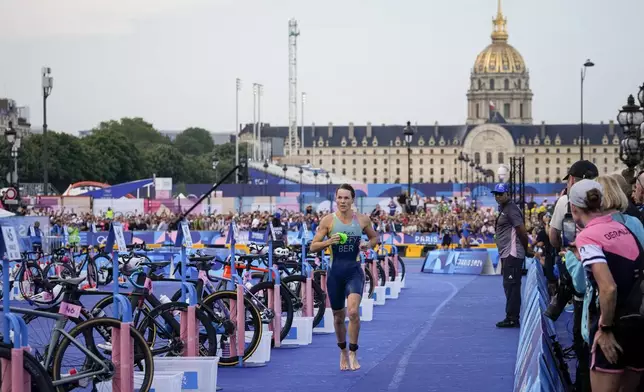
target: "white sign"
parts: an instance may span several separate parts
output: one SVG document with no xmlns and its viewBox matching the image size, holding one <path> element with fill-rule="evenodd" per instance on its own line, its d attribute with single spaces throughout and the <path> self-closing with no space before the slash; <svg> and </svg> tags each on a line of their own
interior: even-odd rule
<svg viewBox="0 0 644 392">
<path fill-rule="evenodd" d="M 115 241 L 117 245 L 118 252 L 122 253 L 126 253 L 128 251 L 127 248 L 125 240 L 124 235 L 123 229 L 120 223 L 113 223 L 112 225 L 112 229 L 115 237 Z"/>
<path fill-rule="evenodd" d="M 157 177 L 154 182 L 155 190 L 158 191 L 172 191 L 173 185 L 172 177 L 168 178 Z"/>
<path fill-rule="evenodd" d="M 10 226 L 1 226 L 2 234 L 6 252 L 6 257 L 11 261 L 17 260 L 21 260 L 22 258 L 20 250 L 20 246 L 17 234 L 14 227 Z"/>
<path fill-rule="evenodd" d="M 191 238 L 191 236 L 188 223 L 184 221 L 183 220 L 180 224 L 181 229 L 183 237 L 183 243 L 186 248 L 192 248 L 193 244 Z"/>
</svg>

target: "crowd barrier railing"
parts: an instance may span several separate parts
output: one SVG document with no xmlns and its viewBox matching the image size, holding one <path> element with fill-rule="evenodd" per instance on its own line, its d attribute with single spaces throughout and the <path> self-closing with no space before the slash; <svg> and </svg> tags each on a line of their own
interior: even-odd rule
<svg viewBox="0 0 644 392">
<path fill-rule="evenodd" d="M 546 280 L 541 265 L 533 259 L 528 259 L 529 266 L 522 294 L 522 308 L 520 318 L 522 320 L 515 369 L 514 391 L 529 392 L 535 391 L 546 392 L 565 392 L 564 384 L 555 359 L 553 344 L 553 339 L 556 335 L 554 323 L 548 318 L 543 315 L 549 300 Z"/>
</svg>

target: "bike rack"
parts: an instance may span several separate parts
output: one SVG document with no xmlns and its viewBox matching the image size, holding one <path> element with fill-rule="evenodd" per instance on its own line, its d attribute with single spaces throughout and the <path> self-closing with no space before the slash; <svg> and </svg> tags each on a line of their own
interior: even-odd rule
<svg viewBox="0 0 644 392">
<path fill-rule="evenodd" d="M 303 293 L 304 311 L 304 317 L 313 317 L 313 301 L 312 278 L 313 270 L 311 266 L 307 263 L 303 261 L 303 267 L 302 272 L 306 279 L 305 285 L 302 289 Z"/>
<path fill-rule="evenodd" d="M 274 273 L 275 277 L 273 289 L 268 291 L 268 303 L 273 311 L 274 317 L 269 329 L 273 330 L 273 335 L 274 347 L 278 348 L 281 347 L 281 315 L 282 311 L 281 306 L 281 278 L 277 266 L 271 266 L 269 271 L 273 272 L 269 273 L 269 277 Z"/>
<path fill-rule="evenodd" d="M 3 293 L 3 307 L 2 314 L 4 323 L 3 334 L 3 342 L 11 346 L 11 331 L 14 335 L 10 364 L 8 364 L 6 359 L 2 359 L 0 365 L 0 370 L 3 382 L 0 388 L 2 392 L 31 392 L 31 381 L 30 374 L 24 370 L 24 351 L 30 351 L 28 344 L 28 333 L 26 324 L 22 318 L 10 312 L 10 292 Z M 0 239 L 0 254 L 6 254 L 2 261 L 3 271 L 3 287 L 8 289 L 10 282 L 10 260 L 21 260 L 20 243 L 17 232 L 13 226 L 6 226 L 1 228 Z"/>
<path fill-rule="evenodd" d="M 198 302 L 198 297 L 195 287 L 191 284 L 182 281 L 182 291 L 185 291 L 187 295 L 181 298 L 189 303 L 189 305 L 186 310 L 181 312 L 180 319 L 180 337 L 186 347 L 183 353 L 183 357 L 194 357 L 198 356 L 199 338 L 199 328 L 196 315 L 196 305 Z"/>
<path fill-rule="evenodd" d="M 127 253 L 122 226 L 119 222 L 112 222 L 106 243 L 106 250 L 111 250 L 113 266 L 113 294 L 115 310 L 115 317 L 122 321 L 119 329 L 112 328 L 112 361 L 115 366 L 115 373 L 112 379 L 112 389 L 124 392 L 133 392 L 134 388 L 134 361 L 133 344 L 130 333 L 132 318 L 132 310 L 130 301 L 123 295 L 119 291 L 119 278 L 120 272 L 118 259 L 119 253 Z M 114 250 L 115 241 L 118 249 Z"/>
<path fill-rule="evenodd" d="M 325 258 L 325 255 L 321 260 L 321 269 L 326 272 L 320 276 L 320 285 L 322 290 L 325 294 L 325 303 L 327 309 L 331 309 L 330 299 L 328 293 L 327 284 L 327 280 L 330 269 L 328 263 Z M 364 261 L 364 257 L 361 257 L 361 263 L 364 271 L 365 266 Z"/>
<path fill-rule="evenodd" d="M 239 367 L 243 367 L 244 354 L 245 348 L 245 315 L 244 300 L 243 279 L 236 274 L 231 274 L 231 281 L 235 284 L 236 282 L 236 298 L 233 311 L 233 306 L 231 303 L 231 314 L 235 315 L 236 332 L 234 341 L 230 348 L 232 355 L 237 355 L 238 359 Z"/>
</svg>

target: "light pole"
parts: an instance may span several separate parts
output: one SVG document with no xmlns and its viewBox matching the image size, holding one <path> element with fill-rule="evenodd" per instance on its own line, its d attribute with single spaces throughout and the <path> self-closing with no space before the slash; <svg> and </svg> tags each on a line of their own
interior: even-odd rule
<svg viewBox="0 0 644 392">
<path fill-rule="evenodd" d="M 329 172 L 326 172 L 326 175 L 325 175 L 327 182 L 326 197 L 329 199 L 330 203 L 330 212 L 333 212 L 332 203 L 333 201 L 329 192 L 330 182 L 330 177 Z"/>
<path fill-rule="evenodd" d="M 584 160 L 584 122 L 583 124 L 584 118 L 583 116 L 584 112 L 584 94 L 583 89 L 586 72 L 587 68 L 594 66 L 594 63 L 587 59 L 583 66 L 581 70 L 581 117 L 580 136 L 581 140 L 580 145 L 580 160 Z"/>
<path fill-rule="evenodd" d="M 14 211 L 16 211 L 20 205 L 20 190 L 18 174 L 18 151 L 21 145 L 21 138 L 13 126 L 13 122 L 9 120 L 8 127 L 5 131 L 5 137 L 7 142 L 11 147 L 11 156 L 14 168 L 12 173 L 9 173 L 8 178 L 10 186 L 14 188 L 16 193 L 14 199 L 7 199 L 7 192 L 5 192 L 5 198 L 4 203 L 7 205 L 11 205 L 15 204 L 15 208 Z"/>
<path fill-rule="evenodd" d="M 304 149 L 304 129 L 305 125 L 304 120 L 304 110 L 306 99 L 306 93 L 302 91 L 301 96 L 302 105 L 301 112 L 301 121 L 302 119 L 301 128 L 301 132 L 300 147 Z"/>
<path fill-rule="evenodd" d="M 304 197 L 302 193 L 303 188 L 303 171 L 302 167 L 300 167 L 298 172 L 300 176 L 300 211 L 304 210 L 303 209 L 303 197 Z"/>
<path fill-rule="evenodd" d="M 51 93 L 53 86 L 53 78 L 51 75 L 51 68 L 47 67 L 42 67 L 41 73 L 42 75 L 43 107 L 43 151 L 42 155 L 43 161 L 43 167 L 44 195 L 48 195 L 49 182 L 48 179 L 48 148 L 47 133 L 48 129 L 47 120 L 47 99 Z"/>
<path fill-rule="evenodd" d="M 212 160 L 212 168 L 215 173 L 215 184 L 217 181 L 217 167 L 220 161 L 219 160 L 217 157 L 213 157 Z"/>
<path fill-rule="evenodd" d="M 238 166 L 239 164 L 239 138 L 240 134 L 239 119 L 239 93 L 241 89 L 241 79 L 236 77 L 236 92 L 235 97 L 236 95 L 235 112 L 235 165 Z M 236 170 L 235 177 L 235 183 L 239 182 L 238 174 L 238 170 Z"/>
<path fill-rule="evenodd" d="M 642 147 L 644 147 L 640 132 L 640 130 L 644 122 L 644 113 L 639 105 L 635 104 L 635 98 L 631 95 L 627 99 L 627 104 L 623 106 L 617 117 L 618 122 L 624 131 L 624 138 L 620 144 L 620 160 L 631 170 L 641 162 L 642 158 Z M 644 103 L 644 84 L 639 91 L 638 98 L 643 105 Z"/>
<path fill-rule="evenodd" d="M 267 178 L 268 174 L 268 169 L 269 165 L 267 160 L 266 160 L 263 165 L 264 171 L 264 178 L 265 176 L 264 183 L 264 196 L 267 196 L 268 194 L 268 190 L 267 186 L 268 182 Z"/>
<path fill-rule="evenodd" d="M 413 137 L 414 133 L 414 129 L 412 129 L 410 121 L 407 121 L 407 125 L 404 129 L 404 133 L 405 141 L 407 146 L 408 164 L 408 191 L 407 196 L 411 198 L 411 144 Z"/>
<path fill-rule="evenodd" d="M 314 175 L 315 189 L 315 197 L 317 197 L 319 192 L 318 191 L 318 185 L 317 180 L 318 176 L 318 172 L 316 169 L 313 174 Z"/>
<path fill-rule="evenodd" d="M 284 164 L 282 168 L 283 172 L 283 194 L 285 197 L 286 189 L 286 175 L 288 168 L 286 164 Z"/>
<path fill-rule="evenodd" d="M 264 86 L 258 83 L 257 86 L 257 160 L 264 159 L 264 152 L 262 146 L 262 95 L 264 95 Z"/>
</svg>

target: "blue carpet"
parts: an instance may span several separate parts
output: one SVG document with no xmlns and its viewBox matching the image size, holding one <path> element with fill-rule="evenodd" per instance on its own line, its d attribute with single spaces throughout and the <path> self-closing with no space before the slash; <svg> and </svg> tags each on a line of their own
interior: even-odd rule
<svg viewBox="0 0 644 392">
<path fill-rule="evenodd" d="M 362 368 L 356 372 L 340 372 L 339 367 L 339 352 L 334 335 L 314 335 L 313 344 L 295 349 L 274 349 L 271 354 L 271 361 L 265 368 L 239 369 L 220 368 L 218 384 L 227 392 L 269 390 L 276 391 L 399 391 L 512 391 L 518 336 L 518 330 L 497 330 L 494 324 L 504 316 L 504 299 L 500 277 L 431 275 L 419 273 L 421 260 L 409 260 L 407 286 L 398 300 L 387 300 L 386 305 L 374 308 L 374 321 L 361 323 L 359 358 Z"/>
</svg>

